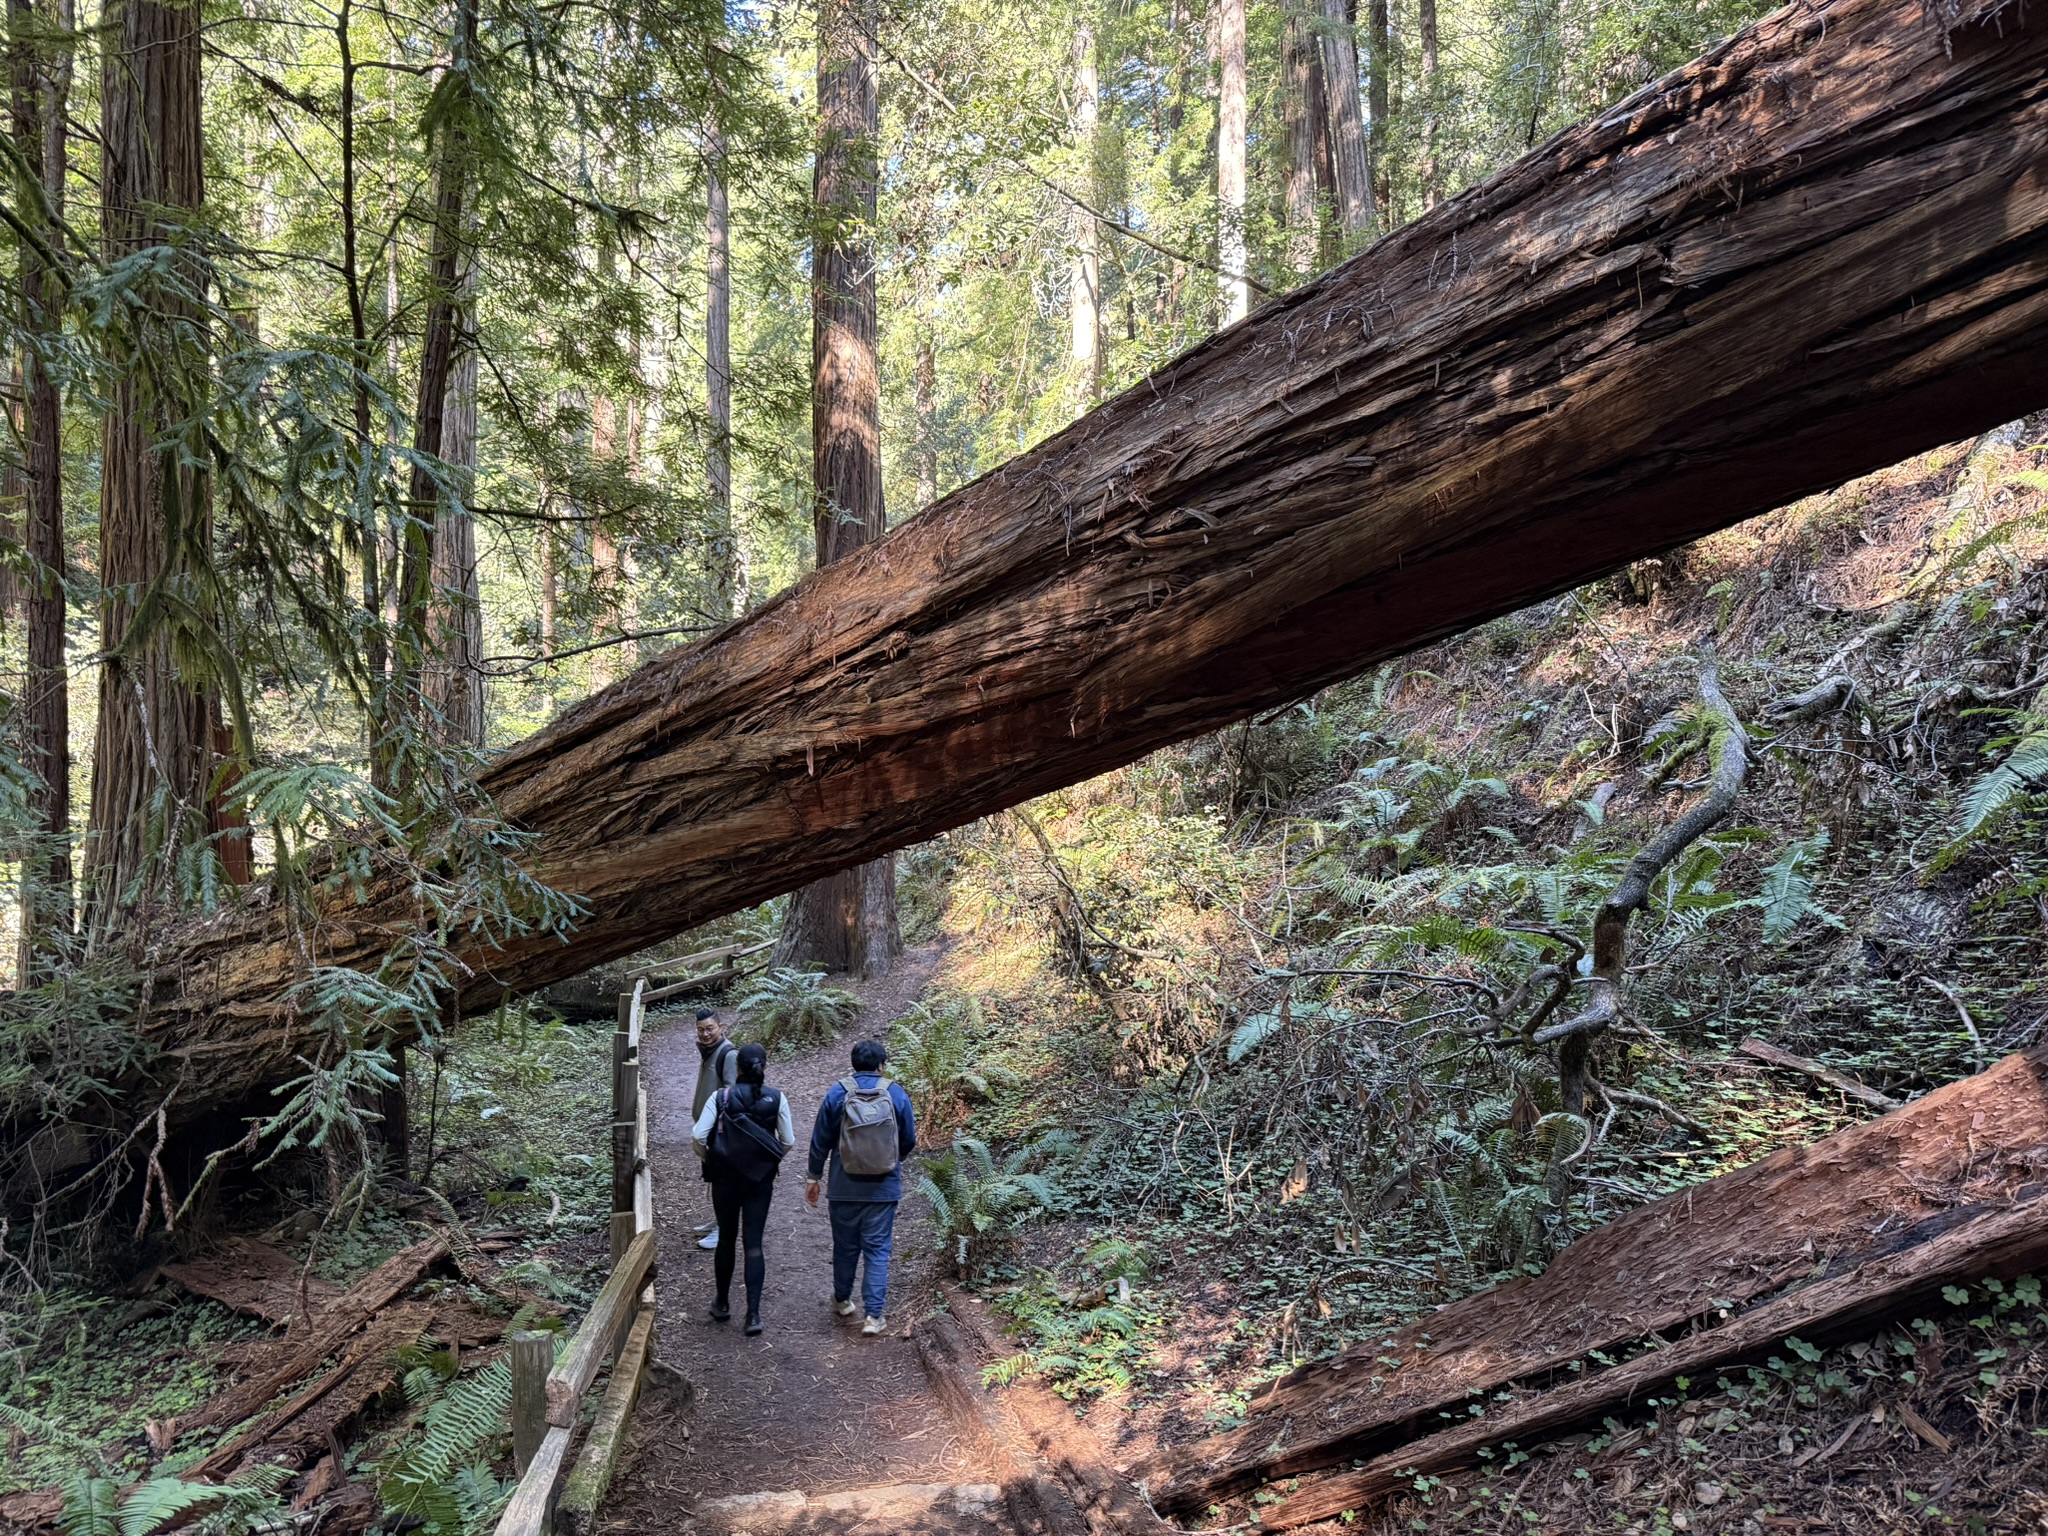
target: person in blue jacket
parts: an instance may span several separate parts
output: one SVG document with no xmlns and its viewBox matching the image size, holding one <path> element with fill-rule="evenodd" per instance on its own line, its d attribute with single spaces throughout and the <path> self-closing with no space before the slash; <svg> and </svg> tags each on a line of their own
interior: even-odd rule
<svg viewBox="0 0 2048 1536">
<path fill-rule="evenodd" d="M 875 1337 L 886 1332 L 885 1307 L 895 1217 L 902 1192 L 901 1163 L 917 1146 L 912 1100 L 902 1086 L 881 1075 L 888 1054 L 881 1043 L 867 1039 L 852 1047 L 852 1076 L 830 1086 L 819 1108 L 810 1143 L 806 1203 L 816 1208 L 822 1188 L 829 1199 L 833 1240 L 834 1310 L 841 1317 L 851 1317 L 856 1269 L 864 1261 L 862 1297 L 866 1311 L 862 1334 Z M 893 1160 L 882 1106 L 884 1094 L 893 1111 Z M 849 1089 L 856 1101 L 854 1114 L 848 1115 Z"/>
</svg>

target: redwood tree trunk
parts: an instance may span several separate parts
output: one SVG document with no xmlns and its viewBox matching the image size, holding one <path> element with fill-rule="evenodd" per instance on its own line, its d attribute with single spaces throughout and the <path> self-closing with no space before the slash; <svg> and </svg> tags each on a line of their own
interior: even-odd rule
<svg viewBox="0 0 2048 1536">
<path fill-rule="evenodd" d="M 574 939 L 469 940 L 463 1006 L 538 987 L 696 924 L 1283 702 L 1404 651 L 1928 447 L 1976 433 L 2048 403 L 2048 18 L 1980 2 L 1937 30 L 1915 0 L 1825 0 L 1781 10 L 1679 72 L 1218 335 L 1059 434 L 697 645 L 668 652 L 495 760 L 481 781 L 502 812 L 534 834 L 534 871 L 587 907 Z M 281 913 L 252 907 L 216 920 L 163 959 L 145 1033 L 208 1068 L 172 1111 L 181 1116 L 291 1076 L 312 1028 L 287 1003 L 302 957 Z M 409 886 L 326 895 L 321 961 L 372 966 L 411 919 Z"/>
<path fill-rule="evenodd" d="M 172 288 L 148 293 L 136 343 L 153 351 L 152 388 L 129 369 L 115 386 L 103 428 L 100 549 L 102 668 L 100 679 L 87 862 L 95 930 L 112 936 L 152 875 L 207 829 L 213 705 L 202 680 L 184 675 L 174 657 L 169 620 L 160 620 L 133 634 L 139 606 L 152 585 L 164 580 L 191 602 L 211 532 L 208 486 L 178 455 L 152 451 L 196 403 L 206 364 L 194 334 L 204 324 L 193 303 L 207 280 L 198 259 L 180 260 Z M 197 216 L 204 203 L 199 5 L 122 0 L 103 15 L 108 41 L 103 87 L 102 232 L 109 260 L 182 238 L 175 224 Z"/>
<path fill-rule="evenodd" d="M 1335 188 L 1335 206 L 1339 229 L 1348 244 L 1373 227 L 1372 171 L 1359 84 L 1357 49 L 1346 0 L 1318 0 L 1319 28 Z"/>
<path fill-rule="evenodd" d="M 732 416 L 732 383 L 730 357 L 730 304 L 729 217 L 725 178 L 725 143 L 722 129 L 714 123 L 707 131 L 706 158 L 707 232 L 706 380 L 709 439 L 706 452 L 707 477 L 720 546 L 715 553 L 716 607 L 720 617 L 738 616 L 747 606 L 742 552 L 733 515 L 731 456 Z"/>
<path fill-rule="evenodd" d="M 816 553 L 820 570 L 882 537 L 886 529 L 879 436 L 880 411 L 873 228 L 877 204 L 878 87 L 874 31 L 878 16 L 867 0 L 824 0 L 820 7 L 817 93 L 819 118 L 814 180 L 815 249 L 813 291 L 814 351 L 813 428 Z M 818 965 L 867 977 L 885 975 L 902 949 L 893 855 L 842 870 L 793 893 L 775 958 L 779 965 Z"/>
<path fill-rule="evenodd" d="M 1225 275 L 1221 278 L 1222 324 L 1230 327 L 1249 313 L 1250 291 L 1246 278 L 1248 256 L 1246 231 L 1247 123 L 1247 43 L 1246 0 L 1219 0 L 1220 90 L 1217 147 L 1218 185 L 1218 262 Z"/>
<path fill-rule="evenodd" d="M 24 859 L 18 977 L 24 986 L 46 980 L 53 951 L 71 932 L 73 915 L 70 828 L 68 673 L 65 650 L 66 608 L 60 400 L 57 385 L 32 348 L 24 348 L 22 363 L 25 516 L 23 534 L 30 569 L 18 603 L 26 632 L 27 667 L 21 704 L 25 764 L 33 778 L 31 805 L 39 845 Z M 62 215 L 66 186 L 69 55 L 43 60 L 24 39 L 11 59 L 12 131 L 23 164 L 41 169 L 40 191 L 53 221 Z M 20 271 L 21 324 L 29 336 L 52 334 L 61 327 L 61 291 L 36 250 L 23 244 Z M 10 0 L 9 11 L 19 34 L 35 12 L 30 0 Z M 26 214 L 33 200 L 23 195 L 16 203 Z M 69 15 L 56 18 L 68 31 Z"/>
</svg>

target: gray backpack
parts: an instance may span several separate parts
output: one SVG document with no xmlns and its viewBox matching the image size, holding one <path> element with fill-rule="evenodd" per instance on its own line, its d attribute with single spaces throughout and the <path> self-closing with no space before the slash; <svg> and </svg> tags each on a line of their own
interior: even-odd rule
<svg viewBox="0 0 2048 1536">
<path fill-rule="evenodd" d="M 837 1149 L 838 1164 L 846 1174 L 863 1177 L 882 1177 L 894 1172 L 898 1165 L 899 1137 L 889 1078 L 881 1078 L 874 1089 L 862 1089 L 853 1076 L 841 1081 L 845 1092 Z"/>
</svg>

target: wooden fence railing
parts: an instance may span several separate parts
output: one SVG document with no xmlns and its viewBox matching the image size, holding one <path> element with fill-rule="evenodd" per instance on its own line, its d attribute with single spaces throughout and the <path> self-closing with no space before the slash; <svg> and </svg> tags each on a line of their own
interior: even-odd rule
<svg viewBox="0 0 2048 1536">
<path fill-rule="evenodd" d="M 514 1451 L 520 1481 L 496 1528 L 496 1536 L 553 1536 L 554 1532 L 588 1533 L 616 1468 L 627 1425 L 654 1355 L 655 1302 L 652 1281 L 656 1260 L 646 1094 L 639 1068 L 640 1035 L 649 995 L 644 978 L 620 996 L 618 1025 L 613 1037 L 611 1273 L 590 1311 L 557 1360 L 551 1334 L 518 1334 L 512 1340 Z M 583 1403 L 609 1361 L 608 1381 L 578 1455 L 570 1460 Z"/>
</svg>

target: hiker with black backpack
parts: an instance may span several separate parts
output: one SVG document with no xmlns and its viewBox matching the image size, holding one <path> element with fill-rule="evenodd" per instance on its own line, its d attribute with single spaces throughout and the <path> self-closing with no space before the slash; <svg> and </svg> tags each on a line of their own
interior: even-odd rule
<svg viewBox="0 0 2048 1536">
<path fill-rule="evenodd" d="M 715 1322 L 730 1319 L 729 1291 L 734 1268 L 736 1238 L 744 1248 L 747 1307 L 744 1330 L 748 1336 L 761 1333 L 760 1304 L 765 1275 L 764 1232 L 781 1158 L 794 1146 L 793 1126 L 786 1096 L 765 1085 L 766 1050 L 757 1043 L 736 1050 L 737 1082 L 716 1091 L 706 1103 L 695 1124 L 692 1136 L 711 1188 L 718 1238 L 714 1260 L 716 1298 L 708 1313 Z"/>
<path fill-rule="evenodd" d="M 719 1090 L 736 1084 L 738 1047 L 728 1038 L 715 1010 L 701 1007 L 696 1014 L 695 1027 L 700 1063 L 693 1096 L 693 1122 L 702 1116 L 707 1104 Z M 720 1229 L 714 1213 L 714 1219 L 694 1228 L 700 1250 L 714 1250 L 718 1246 Z"/>
<path fill-rule="evenodd" d="M 853 1315 L 856 1267 L 863 1269 L 864 1336 L 886 1332 L 885 1308 L 895 1215 L 902 1194 L 900 1164 L 916 1147 L 915 1116 L 907 1091 L 881 1074 L 888 1053 L 879 1042 L 867 1040 L 852 1047 L 852 1074 L 829 1088 L 818 1111 L 809 1151 L 809 1175 L 804 1198 L 814 1208 L 818 1203 L 828 1160 L 831 1166 L 828 1189 L 833 1242 L 834 1311 L 843 1318 Z"/>
</svg>

